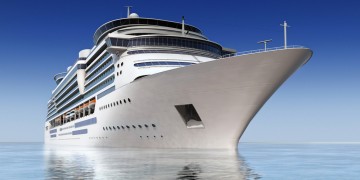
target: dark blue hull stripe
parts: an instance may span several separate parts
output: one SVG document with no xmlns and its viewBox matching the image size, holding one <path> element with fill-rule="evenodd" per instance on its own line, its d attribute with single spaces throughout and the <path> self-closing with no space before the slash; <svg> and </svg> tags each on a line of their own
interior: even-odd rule
<svg viewBox="0 0 360 180">
<path fill-rule="evenodd" d="M 80 130 L 72 131 L 72 135 L 76 135 L 87 134 L 88 132 L 88 130 L 87 129 L 84 129 Z"/>
<path fill-rule="evenodd" d="M 93 118 L 86 120 L 76 123 L 75 124 L 75 128 L 77 128 L 90 125 L 98 123 L 97 122 L 97 120 L 95 116 L 94 118 Z"/>
<path fill-rule="evenodd" d="M 57 129 L 52 129 L 52 131 L 51 129 L 49 133 L 52 134 L 57 132 Z"/>
<path fill-rule="evenodd" d="M 113 86 L 108 89 L 97 95 L 97 99 L 99 99 L 112 92 L 115 90 L 115 86 Z"/>
</svg>

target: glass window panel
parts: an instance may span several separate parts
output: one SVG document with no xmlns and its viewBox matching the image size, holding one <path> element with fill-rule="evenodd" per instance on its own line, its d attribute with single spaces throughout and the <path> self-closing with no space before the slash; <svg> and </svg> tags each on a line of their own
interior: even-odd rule
<svg viewBox="0 0 360 180">
<path fill-rule="evenodd" d="M 155 37 L 155 45 L 158 46 L 159 46 L 159 37 Z"/>
<path fill-rule="evenodd" d="M 124 43 L 125 41 L 125 46 L 128 46 L 129 42 L 129 40 L 125 40 Z"/>
<path fill-rule="evenodd" d="M 176 62 L 168 62 L 168 65 L 178 65 L 178 63 Z"/>
<path fill-rule="evenodd" d="M 181 41 L 181 45 L 182 47 L 186 47 L 185 42 L 187 41 L 183 39 Z"/>
<path fill-rule="evenodd" d="M 122 46 L 123 47 L 125 43 L 123 42 L 126 41 L 122 39 L 118 39 L 118 46 Z"/>
<path fill-rule="evenodd" d="M 155 20 L 149 19 L 148 22 L 148 24 L 153 25 L 157 25 L 157 21 Z"/>
<path fill-rule="evenodd" d="M 166 22 L 162 21 L 158 21 L 158 25 L 161 26 L 166 26 Z"/>
<path fill-rule="evenodd" d="M 160 65 L 159 62 L 152 62 L 153 65 Z"/>
<path fill-rule="evenodd" d="M 113 22 L 113 25 L 116 27 L 121 25 L 120 22 L 120 20 L 117 20 Z"/>
<path fill-rule="evenodd" d="M 106 31 L 106 26 L 103 26 L 100 28 L 101 34 Z"/>
<path fill-rule="evenodd" d="M 159 42 L 158 45 L 161 46 L 163 45 L 163 39 L 164 38 L 160 37 L 158 39 Z"/>
<path fill-rule="evenodd" d="M 140 39 L 142 46 L 145 46 L 146 44 L 146 38 L 141 38 L 143 39 Z"/>
<path fill-rule="evenodd" d="M 155 43 L 155 39 L 154 38 L 150 38 L 150 46 L 153 46 Z"/>
<path fill-rule="evenodd" d="M 105 25 L 107 30 L 111 29 L 113 26 L 111 22 Z"/>
<path fill-rule="evenodd" d="M 129 19 L 123 19 L 120 21 L 121 25 L 125 25 L 129 24 Z"/>
<path fill-rule="evenodd" d="M 129 19 L 129 24 L 138 24 L 138 19 Z"/>
<path fill-rule="evenodd" d="M 147 19 L 139 19 L 139 24 L 147 24 Z"/>
</svg>

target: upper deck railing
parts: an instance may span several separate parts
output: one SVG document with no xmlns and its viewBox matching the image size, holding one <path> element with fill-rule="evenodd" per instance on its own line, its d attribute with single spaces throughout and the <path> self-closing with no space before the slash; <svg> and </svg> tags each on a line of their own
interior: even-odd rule
<svg viewBox="0 0 360 180">
<path fill-rule="evenodd" d="M 247 51 L 240 52 L 229 54 L 224 55 L 219 59 L 224 58 L 236 56 L 244 55 L 248 54 L 252 54 L 264 52 L 273 51 L 284 49 L 293 49 L 302 48 L 306 48 L 306 47 L 298 45 L 290 45 L 292 46 L 288 46 L 285 48 L 284 46 L 278 47 L 267 48 L 266 50 L 264 49 L 251 50 Z"/>
</svg>

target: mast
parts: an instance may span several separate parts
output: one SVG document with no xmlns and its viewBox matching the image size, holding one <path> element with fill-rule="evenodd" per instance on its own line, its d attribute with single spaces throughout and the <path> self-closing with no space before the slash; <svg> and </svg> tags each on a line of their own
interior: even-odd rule
<svg viewBox="0 0 360 180">
<path fill-rule="evenodd" d="M 130 11 L 132 7 L 133 6 L 125 6 L 127 9 L 127 17 L 128 19 L 130 15 Z"/>
<path fill-rule="evenodd" d="M 287 27 L 291 27 L 286 23 L 288 22 L 284 21 L 284 24 L 281 24 L 279 25 L 284 27 L 284 49 L 288 48 L 287 47 Z"/>
<path fill-rule="evenodd" d="M 184 32 L 185 30 L 185 21 L 184 23 L 185 19 L 183 15 L 182 17 L 182 36 L 186 35 L 185 34 Z"/>
</svg>

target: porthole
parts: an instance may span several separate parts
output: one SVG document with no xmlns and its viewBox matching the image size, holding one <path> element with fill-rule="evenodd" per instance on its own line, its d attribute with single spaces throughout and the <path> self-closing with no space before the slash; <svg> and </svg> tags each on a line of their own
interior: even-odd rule
<svg viewBox="0 0 360 180">
<path fill-rule="evenodd" d="M 124 129 L 124 126 L 121 126 L 122 129 Z"/>
<path fill-rule="evenodd" d="M 153 137 L 156 138 L 156 136 Z"/>
<path fill-rule="evenodd" d="M 127 126 L 125 126 L 129 129 L 131 127 Z"/>
<path fill-rule="evenodd" d="M 116 130 L 115 126 L 113 126 L 113 129 Z"/>
<path fill-rule="evenodd" d="M 117 126 L 117 129 L 120 129 L 120 126 Z"/>
<path fill-rule="evenodd" d="M 136 128 L 136 126 L 134 125 L 131 126 L 134 128 Z"/>
<path fill-rule="evenodd" d="M 161 135 L 161 138 L 163 138 L 163 135 Z"/>
<path fill-rule="evenodd" d="M 117 76 L 119 76 L 119 73 L 117 71 Z"/>
<path fill-rule="evenodd" d="M 106 127 L 106 130 L 108 130 L 108 127 Z"/>
<path fill-rule="evenodd" d="M 152 124 L 152 127 L 156 127 L 156 125 L 154 124 Z"/>
<path fill-rule="evenodd" d="M 129 104 L 131 101 L 129 97 L 128 100 Z"/>
<path fill-rule="evenodd" d="M 142 128 L 142 126 L 140 125 L 137 126 L 140 128 Z"/>
<path fill-rule="evenodd" d="M 142 136 L 139 137 L 142 138 Z"/>
<path fill-rule="evenodd" d="M 119 64 L 117 66 L 119 69 Z"/>
<path fill-rule="evenodd" d="M 119 102 L 117 100 L 116 104 L 119 105 Z"/>
<path fill-rule="evenodd" d="M 120 76 L 122 73 L 122 71 L 120 71 Z"/>
<path fill-rule="evenodd" d="M 149 138 L 149 136 L 146 137 Z"/>
<path fill-rule="evenodd" d="M 122 101 L 120 99 L 120 104 L 122 104 Z"/>
<path fill-rule="evenodd" d="M 147 124 L 143 125 L 147 128 L 148 128 L 148 125 Z"/>
<path fill-rule="evenodd" d="M 123 100 L 125 104 L 126 102 L 125 98 L 124 100 Z"/>
<path fill-rule="evenodd" d="M 123 64 L 125 63 L 121 62 L 121 66 L 123 66 Z"/>
<path fill-rule="evenodd" d="M 113 130 L 111 129 L 113 128 L 109 127 L 110 130 Z"/>
<path fill-rule="evenodd" d="M 103 127 L 104 132 L 105 131 L 105 127 Z"/>
</svg>

